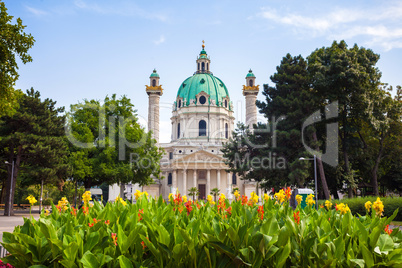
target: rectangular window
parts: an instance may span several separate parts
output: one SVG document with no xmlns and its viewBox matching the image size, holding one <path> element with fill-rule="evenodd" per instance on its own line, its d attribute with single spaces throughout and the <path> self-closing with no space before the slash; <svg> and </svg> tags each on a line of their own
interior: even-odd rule
<svg viewBox="0 0 402 268">
<path fill-rule="evenodd" d="M 169 159 L 173 159 L 173 152 L 169 152 Z"/>
<path fill-rule="evenodd" d="M 172 183 L 172 173 L 169 173 L 168 176 L 168 185 L 171 185 Z"/>
<path fill-rule="evenodd" d="M 233 173 L 232 178 L 232 183 L 233 185 L 237 185 L 237 178 L 235 173 Z"/>
</svg>

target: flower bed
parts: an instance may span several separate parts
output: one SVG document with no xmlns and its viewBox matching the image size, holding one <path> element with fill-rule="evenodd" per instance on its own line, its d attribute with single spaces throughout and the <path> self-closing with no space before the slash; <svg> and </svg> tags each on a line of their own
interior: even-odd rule
<svg viewBox="0 0 402 268">
<path fill-rule="evenodd" d="M 398 230 L 390 230 L 387 226 L 393 218 L 381 217 L 381 207 L 379 203 L 370 207 L 371 214 L 357 218 L 352 216 L 346 204 L 333 204 L 329 201 L 317 211 L 313 208 L 314 198 L 308 199 L 309 206 L 304 209 L 298 207 L 294 211 L 288 204 L 290 189 L 277 193 L 274 200 L 265 195 L 261 204 L 258 196 L 254 194 L 250 197 L 236 195 L 236 200 L 230 202 L 222 194 L 215 205 L 210 197 L 208 202 L 193 202 L 179 195 L 171 195 L 169 205 L 161 198 L 155 200 L 142 193 L 135 195 L 138 199 L 136 204 L 127 203 L 118 198 L 114 204 L 109 203 L 104 207 L 96 201 L 93 207 L 88 206 L 89 198 L 84 196 L 85 204 L 82 209 L 77 210 L 64 201 L 53 207 L 52 213 L 43 212 L 39 220 L 25 219 L 24 225 L 15 228 L 14 233 L 3 233 L 3 245 L 11 255 L 2 260 L 16 267 L 28 267 L 32 265 L 44 265 L 36 267 L 234 267 L 289 267 L 293 265 L 303 267 L 345 266 L 350 267 L 370 267 L 374 265 L 402 267 L 402 233 Z"/>
</svg>

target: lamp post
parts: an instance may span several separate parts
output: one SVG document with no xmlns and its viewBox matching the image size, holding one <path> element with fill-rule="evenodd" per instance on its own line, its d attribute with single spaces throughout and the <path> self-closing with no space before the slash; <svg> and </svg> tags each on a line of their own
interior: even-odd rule
<svg viewBox="0 0 402 268">
<path fill-rule="evenodd" d="M 14 172 L 14 161 L 13 159 L 12 164 L 11 164 L 7 161 L 5 161 L 6 166 L 7 165 L 12 165 L 12 168 L 11 177 L 9 191 L 9 200 L 8 215 L 6 216 L 11 216 L 11 210 L 13 205 L 11 201 L 12 193 L 13 182 Z"/>
<path fill-rule="evenodd" d="M 314 171 L 315 187 L 315 194 L 316 204 L 316 208 L 318 211 L 318 203 L 317 186 L 317 177 L 316 160 L 316 155 L 314 155 L 314 158 L 308 158 L 300 157 L 299 160 L 313 160 L 314 162 Z"/>
</svg>

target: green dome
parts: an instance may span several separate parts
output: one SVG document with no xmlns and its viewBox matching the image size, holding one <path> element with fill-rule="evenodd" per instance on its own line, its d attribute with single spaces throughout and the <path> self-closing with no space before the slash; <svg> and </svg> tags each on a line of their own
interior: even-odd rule
<svg viewBox="0 0 402 268">
<path fill-rule="evenodd" d="M 210 97 L 210 101 L 215 100 L 216 105 L 219 105 L 219 101 L 226 97 L 230 98 L 229 97 L 228 91 L 225 85 L 220 79 L 216 77 L 211 74 L 205 73 L 200 74 L 195 74 L 184 81 L 179 88 L 177 96 L 183 99 L 186 99 L 186 103 L 183 104 L 186 106 L 190 104 L 190 100 L 194 99 L 196 102 L 196 95 L 203 91 L 207 93 Z"/>
<path fill-rule="evenodd" d="M 205 54 L 207 54 L 205 50 L 203 48 L 202 51 L 201 50 L 200 55 L 203 54 L 207 55 Z"/>
<path fill-rule="evenodd" d="M 154 69 L 152 74 L 150 75 L 151 79 L 153 77 L 158 77 L 159 79 L 159 75 L 156 70 L 157 69 Z"/>
<path fill-rule="evenodd" d="M 253 75 L 251 68 L 249 71 L 249 72 L 246 77 L 255 77 L 254 73 Z"/>
</svg>

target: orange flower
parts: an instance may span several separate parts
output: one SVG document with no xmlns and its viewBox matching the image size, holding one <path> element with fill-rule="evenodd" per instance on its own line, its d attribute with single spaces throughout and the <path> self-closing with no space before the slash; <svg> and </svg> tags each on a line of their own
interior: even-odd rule
<svg viewBox="0 0 402 268">
<path fill-rule="evenodd" d="M 248 203 L 248 197 L 243 195 L 242 196 L 242 205 L 244 205 Z"/>
<path fill-rule="evenodd" d="M 89 227 L 93 227 L 94 225 L 94 223 L 88 223 Z"/>
<path fill-rule="evenodd" d="M 106 220 L 105 223 L 107 225 L 109 225 L 110 224 L 110 220 Z"/>
<path fill-rule="evenodd" d="M 93 218 L 93 220 L 95 224 L 101 220 L 97 220 L 96 218 Z"/>
<path fill-rule="evenodd" d="M 292 192 L 290 188 L 291 187 L 287 187 L 287 189 L 285 191 L 286 200 L 289 200 L 291 196 Z"/>
<path fill-rule="evenodd" d="M 259 206 L 257 210 L 261 221 L 262 221 L 264 217 L 264 212 L 262 204 L 261 206 Z"/>
<path fill-rule="evenodd" d="M 294 216 L 293 214 L 295 222 L 298 224 L 300 224 L 300 216 L 299 215 L 300 211 L 299 210 L 296 214 L 294 211 Z"/>
<path fill-rule="evenodd" d="M 389 225 L 387 225 L 384 230 L 386 233 L 390 235 L 393 231 L 393 229 L 389 229 Z"/>
<path fill-rule="evenodd" d="M 70 208 L 73 210 L 70 211 L 71 215 L 76 216 L 76 211 L 78 210 L 73 207 Z"/>
<path fill-rule="evenodd" d="M 112 233 L 111 236 L 113 241 L 115 245 L 116 247 L 117 245 L 117 234 L 116 233 Z"/>
<path fill-rule="evenodd" d="M 141 244 L 143 248 L 144 251 L 145 249 L 147 246 L 146 246 L 144 241 L 142 241 Z"/>
</svg>

